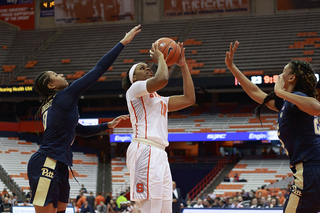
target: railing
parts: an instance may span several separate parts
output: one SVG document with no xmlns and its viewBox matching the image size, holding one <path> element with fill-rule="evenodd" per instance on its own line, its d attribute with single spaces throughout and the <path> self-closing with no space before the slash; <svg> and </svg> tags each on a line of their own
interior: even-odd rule
<svg viewBox="0 0 320 213">
<path fill-rule="evenodd" d="M 0 178 L 4 183 L 10 190 L 15 192 L 19 199 L 23 200 L 25 199 L 25 195 L 22 192 L 19 186 L 13 181 L 5 170 L 1 165 L 0 163 Z"/>
<path fill-rule="evenodd" d="M 187 195 L 187 199 L 188 198 L 192 200 L 202 191 L 204 190 L 204 189 L 216 176 L 225 166 L 227 162 L 227 159 L 225 158 L 221 160 L 208 175 L 199 182 Z"/>
</svg>

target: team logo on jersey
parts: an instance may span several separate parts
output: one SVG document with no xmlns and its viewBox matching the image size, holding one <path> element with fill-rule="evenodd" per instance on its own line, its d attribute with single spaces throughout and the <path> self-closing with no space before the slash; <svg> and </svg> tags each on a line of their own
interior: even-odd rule
<svg viewBox="0 0 320 213">
<path fill-rule="evenodd" d="M 54 172 L 50 171 L 48 170 L 50 169 L 44 168 L 40 169 L 42 170 L 42 176 L 44 176 L 51 179 L 53 178 Z"/>
<path fill-rule="evenodd" d="M 143 193 L 144 191 L 144 187 L 142 183 L 137 183 L 136 188 L 138 189 L 136 191 L 139 193 Z"/>
</svg>

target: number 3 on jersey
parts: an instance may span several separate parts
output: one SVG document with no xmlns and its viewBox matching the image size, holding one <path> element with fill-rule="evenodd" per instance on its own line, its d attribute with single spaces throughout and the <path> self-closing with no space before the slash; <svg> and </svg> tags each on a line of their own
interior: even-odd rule
<svg viewBox="0 0 320 213">
<path fill-rule="evenodd" d="M 161 115 L 163 115 L 165 117 L 166 116 L 167 108 L 166 104 L 162 101 L 160 102 L 161 104 Z"/>
</svg>

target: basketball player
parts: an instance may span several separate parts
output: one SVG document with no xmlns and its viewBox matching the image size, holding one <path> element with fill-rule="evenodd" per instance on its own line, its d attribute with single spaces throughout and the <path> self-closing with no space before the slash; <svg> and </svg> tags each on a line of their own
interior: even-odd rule
<svg viewBox="0 0 320 213">
<path fill-rule="evenodd" d="M 183 79 L 183 86 L 184 94 L 179 96 L 163 97 L 157 94 L 157 91 L 161 89 L 167 85 L 169 76 L 168 69 L 163 55 L 158 48 L 158 43 L 153 43 L 150 52 L 150 56 L 159 63 L 155 76 L 146 63 L 141 62 L 133 65 L 128 71 L 122 82 L 123 88 L 127 90 L 126 95 L 127 103 L 130 114 L 130 117 L 133 129 L 133 139 L 127 150 L 127 166 L 130 172 L 130 196 L 131 200 L 138 201 L 141 208 L 141 213 L 158 213 L 163 212 L 168 213 L 172 213 L 172 179 L 167 154 L 164 149 L 168 146 L 167 111 L 176 111 L 187 107 L 195 103 L 195 95 L 193 82 L 185 59 L 183 44 L 179 44 L 182 51 L 179 61 L 177 63 L 181 68 Z"/>
<path fill-rule="evenodd" d="M 282 73 L 279 75 L 274 88 L 274 92 L 267 94 L 262 91 L 254 84 L 237 68 L 233 62 L 234 54 L 239 44 L 236 40 L 235 46 L 230 45 L 230 50 L 226 54 L 225 63 L 246 92 L 252 99 L 261 104 L 256 111 L 256 115 L 260 117 L 261 107 L 264 105 L 273 110 L 278 112 L 278 123 L 277 128 L 279 139 L 290 160 L 290 167 L 294 174 L 295 181 L 291 188 L 290 194 L 284 205 L 284 213 L 316 213 L 320 212 L 320 202 L 315 201 L 320 197 L 320 130 L 318 120 L 318 116 L 320 112 L 320 105 L 316 89 L 317 82 L 313 68 L 308 62 L 300 61 L 292 61 L 285 66 Z"/>
<path fill-rule="evenodd" d="M 119 116 L 109 123 L 105 123 L 95 126 L 83 126 L 78 123 L 78 119 L 79 115 L 77 106 L 77 102 L 81 94 L 95 82 L 99 79 L 104 72 L 111 66 L 126 44 L 128 44 L 140 30 L 140 24 L 125 35 L 123 39 L 110 51 L 103 57 L 93 69 L 81 78 L 73 82 L 70 88 L 62 74 L 58 74 L 52 71 L 45 71 L 38 75 L 34 82 L 34 88 L 45 100 L 38 111 L 36 117 L 41 109 L 44 132 L 44 138 L 38 151 L 32 155 L 28 163 L 28 174 L 29 182 L 32 193 L 31 201 L 34 205 L 36 213 L 46 213 L 65 212 L 69 196 L 70 187 L 68 182 L 69 176 L 68 166 L 72 166 L 72 155 L 71 146 L 74 140 L 76 134 L 83 136 L 88 136 L 97 134 L 109 128 L 115 127 L 120 121 L 128 118 L 128 116 Z"/>
</svg>

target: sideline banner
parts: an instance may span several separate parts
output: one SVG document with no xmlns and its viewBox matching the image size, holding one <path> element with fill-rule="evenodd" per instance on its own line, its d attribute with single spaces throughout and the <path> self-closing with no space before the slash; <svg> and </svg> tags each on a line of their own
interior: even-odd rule
<svg viewBox="0 0 320 213">
<path fill-rule="evenodd" d="M 26 29 L 34 29 L 34 25 L 35 5 L 35 0 L 0 0 L 0 19 L 11 24 L 18 26 L 23 30 Z"/>
<path fill-rule="evenodd" d="M 266 131 L 262 132 L 237 132 L 215 133 L 169 133 L 168 136 L 168 141 L 171 142 L 180 142 L 182 141 L 186 142 L 209 141 L 243 141 L 270 140 L 279 140 L 277 135 L 277 131 Z M 126 142 L 131 142 L 132 138 L 132 134 L 110 134 L 110 142 L 115 142 L 119 143 Z"/>
<path fill-rule="evenodd" d="M 164 0 L 164 17 L 177 17 L 195 15 L 221 14 L 232 13 L 248 13 L 250 10 L 250 0 Z"/>
<path fill-rule="evenodd" d="M 307 9 L 320 8 L 320 1 L 316 0 L 277 0 L 277 10 L 290 10 L 303 9 Z"/>
<path fill-rule="evenodd" d="M 123 20 L 134 20 L 134 0 L 72 0 L 56 0 L 54 9 L 55 23 L 58 24 L 87 23 L 88 22 L 112 21 Z"/>
</svg>

